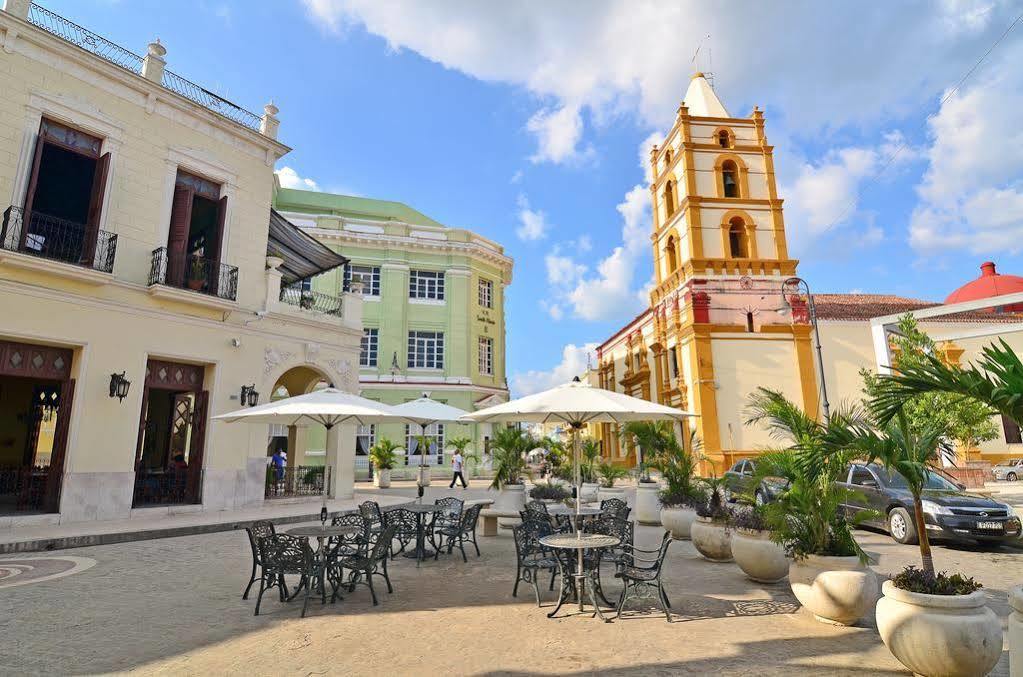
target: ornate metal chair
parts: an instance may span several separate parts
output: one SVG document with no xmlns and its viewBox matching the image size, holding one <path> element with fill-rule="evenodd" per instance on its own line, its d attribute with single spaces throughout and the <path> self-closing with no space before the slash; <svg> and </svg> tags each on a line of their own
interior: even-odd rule
<svg viewBox="0 0 1023 677">
<path fill-rule="evenodd" d="M 441 528 L 436 532 L 442 543 L 446 539 L 446 547 L 449 555 L 456 544 L 462 553 L 463 561 L 468 562 L 464 548 L 464 544 L 467 540 L 473 544 L 479 558 L 480 554 L 475 533 L 476 525 L 482 505 L 477 504 L 472 506 L 463 512 L 458 524 Z M 439 557 L 440 548 L 435 546 L 435 560 Z"/>
<path fill-rule="evenodd" d="M 278 588 L 281 602 L 292 599 L 305 587 L 305 594 L 301 616 L 305 617 L 309 599 L 314 583 L 318 580 L 322 581 L 319 561 L 306 539 L 280 534 L 260 539 L 263 574 L 254 615 L 259 614 L 262 596 L 268 590 L 274 587 Z M 300 584 L 293 594 L 288 595 L 286 579 L 287 575 L 301 575 Z M 321 590 L 321 595 L 325 596 L 325 590 Z"/>
<path fill-rule="evenodd" d="M 350 571 L 347 583 L 349 591 L 354 590 L 354 586 L 358 583 L 366 584 L 369 588 L 374 606 L 378 605 L 378 601 L 373 583 L 373 576 L 382 576 L 387 584 L 388 593 L 393 593 L 393 588 L 387 570 L 387 563 L 390 543 L 396 537 L 396 527 L 392 523 L 384 527 L 379 537 L 367 554 L 358 555 L 353 557 L 342 557 L 335 560 L 330 564 L 329 576 L 335 584 L 332 602 L 338 595 L 338 590 L 344 583 L 344 577 L 343 573 L 345 569 Z"/>
<path fill-rule="evenodd" d="M 359 505 L 359 513 L 363 516 L 366 521 L 367 527 L 367 535 L 372 541 L 383 530 L 383 516 L 381 512 L 379 504 L 373 501 L 366 501 Z"/>
<path fill-rule="evenodd" d="M 415 544 L 418 533 L 418 514 L 402 507 L 387 511 L 383 516 L 384 527 L 393 526 L 394 530 L 392 537 L 388 541 L 389 552 L 392 559 L 404 551 L 410 543 Z M 394 540 L 398 540 L 399 548 L 395 549 L 392 544 Z"/>
<path fill-rule="evenodd" d="M 335 516 L 332 520 L 332 526 L 347 526 L 356 528 L 360 530 L 353 534 L 329 538 L 328 547 L 332 557 L 351 556 L 366 552 L 369 544 L 368 533 L 368 526 L 364 517 L 359 513 L 348 513 Z"/>
<path fill-rule="evenodd" d="M 516 552 L 516 578 L 513 590 L 513 597 L 517 597 L 517 592 L 520 580 L 530 584 L 534 587 L 538 607 L 541 606 L 538 578 L 540 571 L 549 571 L 551 575 L 551 589 L 555 575 L 559 572 L 559 564 L 554 555 L 540 543 L 539 539 L 553 533 L 550 523 L 533 519 L 524 519 L 522 523 L 513 529 L 513 533 Z"/>
<path fill-rule="evenodd" d="M 433 549 L 439 549 L 437 540 L 440 530 L 457 528 L 463 515 L 464 501 L 455 497 L 445 497 L 436 499 L 434 503 L 442 508 L 441 512 L 434 513 L 428 528 L 428 536 Z"/>
<path fill-rule="evenodd" d="M 251 587 L 262 575 L 263 562 L 259 544 L 260 539 L 273 536 L 276 534 L 274 526 L 272 522 L 265 520 L 258 520 L 246 529 L 252 555 L 252 570 L 249 581 L 243 593 L 242 599 L 247 600 Z M 260 573 L 257 578 L 257 568 Z"/>
<path fill-rule="evenodd" d="M 617 498 L 612 498 L 601 501 L 600 506 L 600 510 L 605 514 L 610 514 L 622 519 L 627 519 L 631 510 L 625 501 Z"/>
<path fill-rule="evenodd" d="M 623 581 L 623 588 L 617 606 L 617 618 L 621 616 L 622 610 L 631 591 L 649 588 L 656 590 L 657 598 L 668 622 L 671 622 L 670 608 L 671 604 L 664 590 L 661 576 L 663 564 L 668 548 L 672 540 L 670 533 L 665 532 L 660 547 L 656 550 L 647 550 L 629 546 L 623 547 L 624 553 L 617 562 L 615 577 Z"/>
</svg>

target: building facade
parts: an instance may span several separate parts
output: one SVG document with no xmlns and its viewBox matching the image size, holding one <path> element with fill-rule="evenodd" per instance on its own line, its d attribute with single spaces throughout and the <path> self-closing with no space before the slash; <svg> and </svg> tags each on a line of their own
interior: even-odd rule
<svg viewBox="0 0 1023 677">
<path fill-rule="evenodd" d="M 512 262 L 500 245 L 467 230 L 447 227 L 402 203 L 280 188 L 275 190 L 275 208 L 310 235 L 351 260 L 350 268 L 317 277 L 310 288 L 331 293 L 347 285 L 361 293 L 363 301 L 363 335 L 359 366 L 359 384 L 363 396 L 393 405 L 416 399 L 426 392 L 434 399 L 468 411 L 506 401 L 504 291 L 512 280 Z M 411 468 L 423 461 L 439 472 L 447 472 L 445 454 L 450 454 L 450 440 L 460 436 L 472 439 L 471 450 L 484 455 L 491 426 L 436 425 L 427 430 L 431 445 L 421 459 L 416 426 L 384 425 L 360 429 L 356 467 L 366 470 L 365 453 L 382 436 L 397 442 L 406 452 L 400 466 Z M 307 446 L 316 450 L 315 439 Z"/>
<path fill-rule="evenodd" d="M 811 413 L 821 414 L 821 376 L 818 372 L 805 290 L 786 282 L 797 274 L 797 261 L 789 257 L 782 200 L 777 191 L 772 146 L 768 143 L 763 112 L 755 108 L 748 117 L 732 117 L 702 74 L 693 76 L 673 125 L 661 143 L 651 149 L 653 229 L 654 286 L 647 309 L 597 347 L 596 364 L 587 377 L 596 385 L 698 413 L 690 424 L 704 444 L 704 472 L 722 472 L 739 459 L 756 455 L 774 443 L 766 430 L 743 424 L 748 396 L 761 386 L 779 391 Z M 819 295 L 815 297 L 823 350 L 827 388 L 832 405 L 862 398 L 861 368 L 876 368 L 870 318 L 936 305 L 912 299 L 873 295 Z M 622 442 L 615 426 L 606 423 L 590 431 L 602 441 L 603 454 L 614 461 L 631 465 L 637 457 L 627 440 Z M 974 313 L 938 322 L 921 323 L 922 329 L 939 333 L 967 321 L 981 325 L 994 323 L 990 314 Z M 966 361 L 977 354 L 984 340 L 962 340 L 948 352 Z M 1012 451 L 1004 440 L 982 446 L 981 455 L 994 461 Z M 1023 333 L 1006 335 L 1007 340 L 1023 344 Z"/>
<path fill-rule="evenodd" d="M 307 388 L 324 379 L 351 391 L 357 387 L 362 300 L 357 295 L 341 295 L 329 313 L 295 303 L 280 288 L 300 270 L 312 274 L 345 261 L 286 224 L 270 225 L 274 163 L 290 149 L 277 140 L 277 109 L 269 104 L 259 117 L 167 70 L 165 46 L 154 41 L 143 58 L 35 4 L 8 0 L 0 16 L 0 197 L 5 201 L 0 246 L 0 525 L 103 519 L 185 510 L 213 510 L 260 504 L 266 495 L 267 427 L 212 422 L 210 417 L 235 409 L 272 391 L 282 379 L 305 380 Z M 345 454 L 339 430 L 330 446 L 333 464 L 342 469 L 354 459 L 354 428 Z M 352 493 L 352 472 L 332 477 L 335 496 Z"/>
</svg>

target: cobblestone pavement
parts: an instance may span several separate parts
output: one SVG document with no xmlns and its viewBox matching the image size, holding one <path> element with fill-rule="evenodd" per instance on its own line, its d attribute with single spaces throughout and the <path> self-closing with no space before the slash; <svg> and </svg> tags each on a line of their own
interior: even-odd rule
<svg viewBox="0 0 1023 677">
<path fill-rule="evenodd" d="M 545 591 L 545 608 L 537 609 L 531 588 L 521 586 L 518 599 L 510 596 L 515 573 L 513 542 L 506 531 L 496 538 L 479 538 L 483 557 L 471 553 L 466 565 L 457 554 L 424 563 L 420 569 L 401 557 L 390 567 L 396 591 L 374 608 L 364 586 L 333 606 L 311 602 L 308 618 L 300 620 L 298 604 L 281 604 L 272 594 L 264 597 L 263 614 L 253 617 L 254 600 L 240 600 L 251 562 L 244 532 L 221 533 L 84 548 L 64 552 L 97 561 L 94 567 L 62 577 L 0 590 L 4 611 L 0 623 L 6 641 L 0 647 L 0 672 L 8 674 L 84 674 L 118 672 L 149 674 L 519 674 L 526 675 L 607 672 L 621 675 L 714 674 L 744 675 L 907 674 L 883 646 L 869 620 L 856 627 L 840 628 L 818 623 L 797 605 L 786 583 L 765 586 L 746 580 L 734 564 L 713 564 L 701 559 L 688 542 L 673 543 L 665 576 L 674 611 L 673 624 L 642 603 L 620 621 L 604 625 L 587 614 L 547 619 L 555 594 Z M 938 567 L 963 570 L 985 583 L 995 612 L 1006 617 L 1005 589 L 1023 578 L 1023 553 L 939 547 L 935 554 Z M 890 572 L 916 560 L 916 549 L 898 545 L 879 533 L 860 532 L 865 548 L 879 555 L 878 572 Z M 640 527 L 637 538 L 649 545 L 659 538 L 660 529 Z M 455 494 L 476 498 L 486 493 L 475 487 Z M 430 487 L 428 498 L 448 493 L 445 487 Z M 1007 674 L 1005 656 L 994 674 Z M 605 582 L 610 595 L 617 594 L 617 583 Z"/>
</svg>

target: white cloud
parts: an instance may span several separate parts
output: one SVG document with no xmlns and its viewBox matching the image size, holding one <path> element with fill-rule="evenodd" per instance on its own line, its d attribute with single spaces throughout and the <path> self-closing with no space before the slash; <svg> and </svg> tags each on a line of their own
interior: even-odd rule
<svg viewBox="0 0 1023 677">
<path fill-rule="evenodd" d="M 591 251 L 593 247 L 592 239 L 589 235 L 583 234 L 576 239 L 573 246 L 581 253 L 585 253 Z"/>
<path fill-rule="evenodd" d="M 391 0 L 303 0 L 313 21 L 337 33 L 354 24 L 384 38 L 393 49 L 408 49 L 438 63 L 482 80 L 523 87 L 541 102 L 529 125 L 538 137 L 537 160 L 568 162 L 585 153 L 584 118 L 599 126 L 621 113 L 634 114 L 643 122 L 664 130 L 670 123 L 694 67 L 686 56 L 710 33 L 718 90 L 737 115 L 756 102 L 770 110 L 782 109 L 788 126 L 807 132 L 871 121 L 907 112 L 927 99 L 989 45 L 1011 18 L 1011 3 L 945 1 L 937 5 L 874 3 L 810 3 L 794 13 L 786 3 L 705 3 L 694 0 L 592 0 L 581 12 L 577 3 L 551 3 L 541 6 L 527 0 L 497 2 L 404 3 Z M 749 45 L 756 45 L 756 57 L 751 59 Z M 841 39 L 835 39 L 835 27 L 841 27 Z M 788 37 L 799 35 L 798 46 Z"/>
<path fill-rule="evenodd" d="M 552 320 L 557 321 L 561 320 L 565 314 L 562 307 L 558 302 L 551 302 L 541 298 L 539 304 L 542 310 L 550 316 Z"/>
<path fill-rule="evenodd" d="M 300 176 L 292 167 L 284 166 L 275 172 L 283 188 L 316 191 L 320 190 L 318 183 L 312 179 Z"/>
<path fill-rule="evenodd" d="M 520 227 L 516 229 L 516 233 L 519 238 L 524 241 L 534 241 L 542 239 L 546 237 L 549 226 L 546 220 L 546 215 L 541 211 L 532 209 L 527 198 L 521 194 L 518 199 Z"/>
<path fill-rule="evenodd" d="M 569 344 L 563 347 L 561 362 L 548 371 L 533 370 L 513 375 L 510 380 L 511 388 L 515 396 L 519 397 L 539 392 L 569 382 L 576 376 L 581 376 L 586 372 L 588 356 L 596 350 L 597 343 L 587 343 L 580 346 Z"/>
<path fill-rule="evenodd" d="M 561 255 L 559 247 L 555 247 L 550 253 L 545 256 L 545 263 L 547 274 L 547 281 L 551 284 L 560 287 L 568 287 L 575 284 L 587 270 L 586 266 L 578 263 L 569 257 Z"/>
</svg>

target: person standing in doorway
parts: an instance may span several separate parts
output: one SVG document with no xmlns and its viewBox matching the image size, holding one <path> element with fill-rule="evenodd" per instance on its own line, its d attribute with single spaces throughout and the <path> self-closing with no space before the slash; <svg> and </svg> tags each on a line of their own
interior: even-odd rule
<svg viewBox="0 0 1023 677">
<path fill-rule="evenodd" d="M 452 459 L 453 476 L 449 488 L 454 488 L 456 481 L 460 481 L 463 489 L 467 488 L 467 484 L 464 478 L 463 473 L 464 458 L 459 450 L 457 450 Z"/>
</svg>

